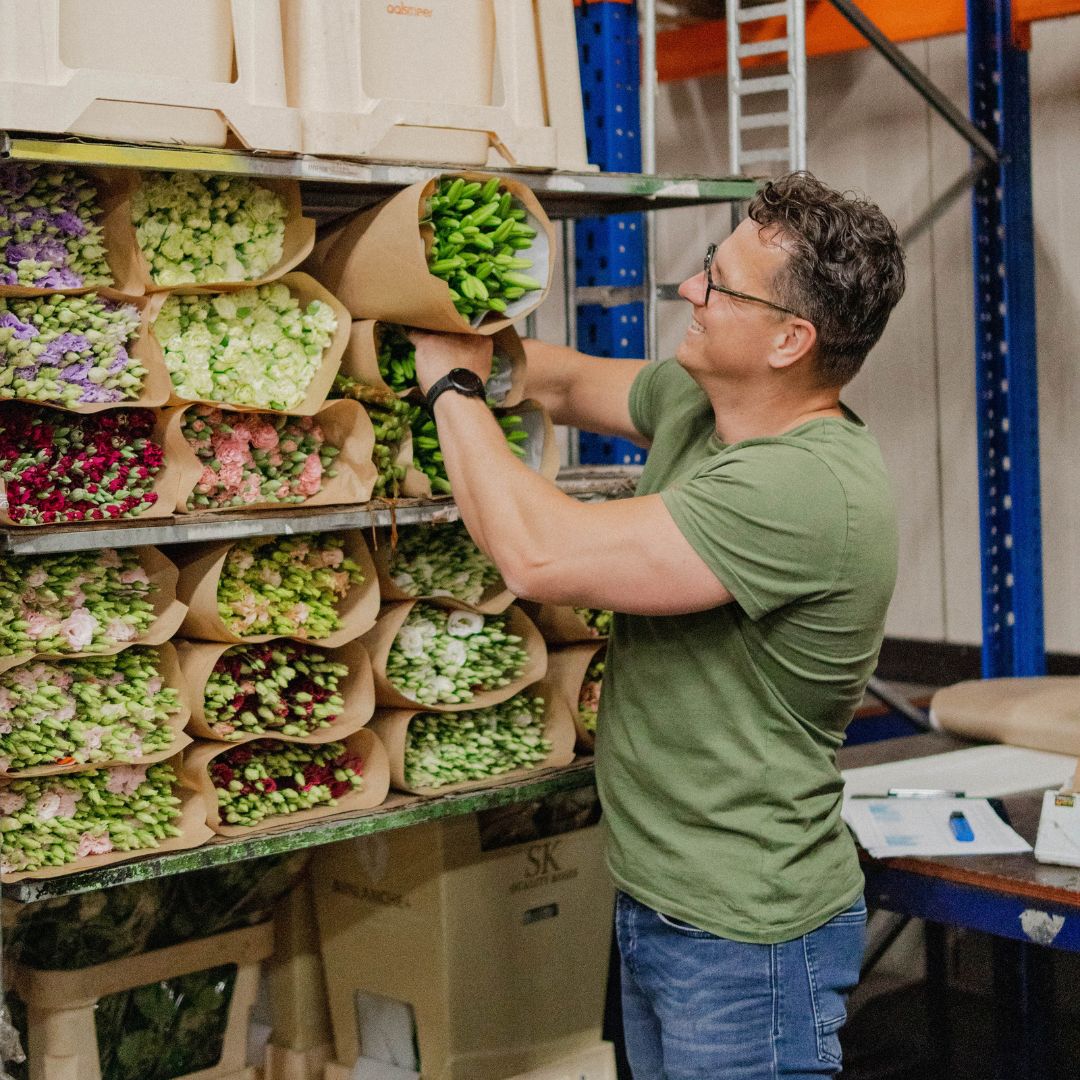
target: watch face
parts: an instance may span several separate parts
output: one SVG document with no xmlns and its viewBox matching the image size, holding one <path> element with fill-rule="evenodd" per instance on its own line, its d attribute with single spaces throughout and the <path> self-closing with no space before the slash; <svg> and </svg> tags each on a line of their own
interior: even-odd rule
<svg viewBox="0 0 1080 1080">
<path fill-rule="evenodd" d="M 454 368 L 449 374 L 452 385 L 458 390 L 470 394 L 484 394 L 484 383 L 476 373 L 464 368 Z"/>
</svg>

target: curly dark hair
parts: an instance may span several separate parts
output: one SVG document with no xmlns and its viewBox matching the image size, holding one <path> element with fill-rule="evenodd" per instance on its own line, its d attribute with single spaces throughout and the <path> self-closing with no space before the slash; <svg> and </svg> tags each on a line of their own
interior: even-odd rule
<svg viewBox="0 0 1080 1080">
<path fill-rule="evenodd" d="M 834 190 L 803 170 L 766 183 L 751 200 L 747 214 L 763 229 L 776 229 L 788 257 L 785 267 L 777 273 L 773 286 L 780 304 L 799 312 L 816 326 L 817 338 L 814 360 L 823 385 L 843 386 L 857 374 L 867 354 L 880 337 L 892 310 L 903 294 L 905 286 L 904 256 L 895 228 L 876 205 L 852 193 Z"/>
</svg>

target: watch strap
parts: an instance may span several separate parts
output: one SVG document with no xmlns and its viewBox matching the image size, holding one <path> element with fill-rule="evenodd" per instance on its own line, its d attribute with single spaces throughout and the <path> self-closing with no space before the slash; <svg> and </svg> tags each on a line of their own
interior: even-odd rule
<svg viewBox="0 0 1080 1080">
<path fill-rule="evenodd" d="M 428 412 L 433 414 L 435 402 L 445 391 L 452 390 L 464 396 L 483 398 L 485 393 L 484 384 L 476 373 L 463 368 L 455 368 L 439 379 L 430 387 L 425 397 L 425 406 Z"/>
</svg>

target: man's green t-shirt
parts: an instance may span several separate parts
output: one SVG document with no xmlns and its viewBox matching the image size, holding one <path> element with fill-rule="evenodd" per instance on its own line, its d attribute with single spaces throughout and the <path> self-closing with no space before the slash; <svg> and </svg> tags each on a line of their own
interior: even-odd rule
<svg viewBox="0 0 1080 1080">
<path fill-rule="evenodd" d="M 766 943 L 789 940 L 817 927 L 855 901 L 864 884 L 852 840 L 840 818 L 842 786 L 834 755 L 876 663 L 896 574 L 897 540 L 892 496 L 878 445 L 855 414 L 810 421 L 783 435 L 725 445 L 717 438 L 713 411 L 705 394 L 675 361 L 644 368 L 632 387 L 630 405 L 634 425 L 653 442 L 637 494 L 659 493 L 684 536 L 734 597 L 734 602 L 700 613 L 659 617 L 616 615 L 605 673 L 597 736 L 597 778 L 609 829 L 608 862 L 618 887 L 653 908 L 735 941 Z"/>
</svg>

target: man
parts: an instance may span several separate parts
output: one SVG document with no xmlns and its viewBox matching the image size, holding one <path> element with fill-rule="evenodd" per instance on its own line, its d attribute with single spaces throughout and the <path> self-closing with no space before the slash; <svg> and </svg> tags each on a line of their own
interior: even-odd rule
<svg viewBox="0 0 1080 1080">
<path fill-rule="evenodd" d="M 858 979 L 866 916 L 856 850 L 840 818 L 842 784 L 833 757 L 875 664 L 897 567 L 892 499 L 876 442 L 838 397 L 879 337 L 904 287 L 903 258 L 894 229 L 878 209 L 799 172 L 766 185 L 749 205 L 749 215 L 718 248 L 710 244 L 703 269 L 680 285 L 691 315 L 675 360 L 656 364 L 588 358 L 570 349 L 528 342 L 528 387 L 558 422 L 628 438 L 652 449 L 635 498 L 581 505 L 515 460 L 482 400 L 441 389 L 451 368 L 488 376 L 490 339 L 415 333 L 420 385 L 437 390 L 434 412 L 451 485 L 469 531 L 520 597 L 615 610 L 596 745 L 597 779 L 609 832 L 608 863 L 619 891 L 615 923 L 622 957 L 624 1025 L 635 1080 L 753 1080 L 836 1075 L 847 994 Z"/>
</svg>

